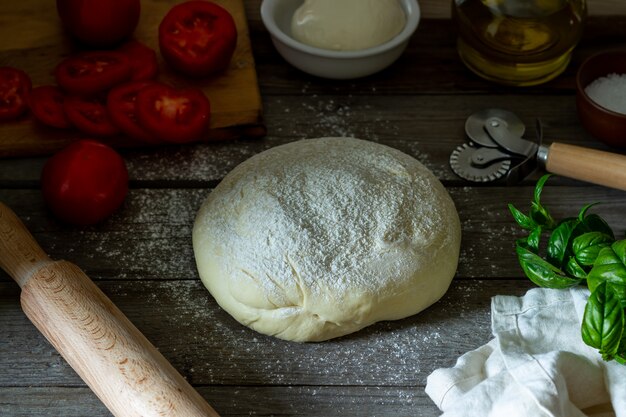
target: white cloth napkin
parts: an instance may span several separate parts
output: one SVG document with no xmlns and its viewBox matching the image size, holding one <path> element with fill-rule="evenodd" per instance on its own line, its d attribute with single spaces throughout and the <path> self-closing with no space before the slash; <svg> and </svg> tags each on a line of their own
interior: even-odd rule
<svg viewBox="0 0 626 417">
<path fill-rule="evenodd" d="M 485 345 L 460 357 L 453 368 L 435 370 L 428 378 L 426 392 L 443 412 L 442 417 L 478 416 L 483 417 L 569 417 L 626 417 L 626 366 L 613 362 L 604 362 L 596 351 L 582 343 L 580 331 L 584 309 L 589 293 L 587 289 L 581 287 L 568 290 L 531 289 L 524 297 L 497 296 L 492 299 L 492 328 L 495 338 Z"/>
</svg>

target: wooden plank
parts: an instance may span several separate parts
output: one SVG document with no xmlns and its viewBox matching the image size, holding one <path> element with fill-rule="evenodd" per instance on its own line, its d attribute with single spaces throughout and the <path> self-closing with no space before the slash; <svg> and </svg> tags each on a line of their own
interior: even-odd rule
<svg viewBox="0 0 626 417">
<path fill-rule="evenodd" d="M 45 250 L 55 259 L 66 259 L 80 265 L 93 279 L 142 280 L 196 279 L 197 275 L 191 241 L 191 232 L 196 212 L 210 191 L 209 189 L 133 189 L 130 193 L 121 211 L 100 225 L 86 228 L 69 227 L 57 222 L 46 210 L 38 190 L 0 190 L 0 200 L 9 205 L 21 217 Z M 522 277 L 514 252 L 514 240 L 524 235 L 510 216 L 506 204 L 510 202 L 525 212 L 529 209 L 533 186 L 508 188 L 496 187 L 448 187 L 459 213 L 462 224 L 463 238 L 457 279 L 483 278 L 488 279 Z M 585 203 L 600 201 L 604 203 L 594 208 L 594 212 L 603 216 L 621 237 L 626 229 L 626 193 L 599 187 L 577 187 L 551 186 L 550 182 L 542 198 L 556 218 L 574 216 Z M 9 280 L 5 273 L 0 273 L 0 280 Z"/>
<path fill-rule="evenodd" d="M 431 417 L 439 414 L 437 407 L 426 395 L 422 387 L 311 387 L 289 386 L 284 387 L 212 386 L 198 388 L 199 393 L 224 417 L 265 416 L 281 416 L 285 415 L 305 417 L 333 416 L 356 417 L 368 416 L 389 417 Z M 0 414 L 4 416 L 19 417 L 35 417 L 54 416 L 75 417 L 110 417 L 111 415 L 91 392 L 86 388 L 52 387 L 47 388 L 27 387 L 0 388 Z"/>
<path fill-rule="evenodd" d="M 125 281 L 121 282 L 101 281 L 98 285 L 175 367 L 194 385 L 300 386 L 421 387 L 434 369 L 453 365 L 459 355 L 488 342 L 491 338 L 490 319 L 490 298 L 496 294 L 521 295 L 533 285 L 528 281 L 517 282 L 508 280 L 455 281 L 443 299 L 420 314 L 398 321 L 378 323 L 351 335 L 320 343 L 294 343 L 259 334 L 239 324 L 220 308 L 198 280 L 188 281 Z M 17 285 L 0 282 L 0 387 L 84 386 L 82 381 L 20 311 Z"/>
<path fill-rule="evenodd" d="M 232 13 L 238 29 L 239 36 L 236 50 L 228 70 L 221 75 L 205 79 L 195 79 L 178 75 L 165 64 L 159 54 L 160 80 L 168 84 L 181 88 L 193 87 L 202 89 L 212 102 L 211 129 L 203 140 L 222 140 L 242 136 L 254 137 L 263 136 L 265 132 L 262 122 L 262 106 L 244 6 L 241 0 L 216 0 Z M 20 2 L 3 2 L 0 11 L 2 18 L 0 26 L 0 66 L 11 65 L 28 72 L 35 86 L 54 83 L 52 69 L 67 55 L 76 52 L 76 48 L 63 32 L 51 1 L 41 10 L 37 0 Z M 38 155 L 49 154 L 84 135 L 76 131 L 66 131 L 50 128 L 34 123 L 30 116 L 24 116 L 19 121 L 0 124 L 0 157 Z M 176 1 L 152 1 L 142 2 L 142 16 L 134 37 L 158 51 L 157 27 L 162 18 Z M 116 147 L 138 147 L 139 143 L 123 136 L 106 139 Z"/>
<path fill-rule="evenodd" d="M 471 113 L 485 108 L 496 107 L 508 109 L 518 114 L 528 126 L 533 126 L 535 117 L 540 117 L 544 125 L 544 137 L 547 142 L 558 140 L 569 143 L 606 150 L 611 149 L 592 138 L 581 126 L 577 116 L 574 97 L 567 95 L 472 95 L 464 96 L 442 95 L 407 95 L 397 96 L 374 92 L 368 97 L 348 94 L 265 96 L 265 115 L 269 128 L 269 136 L 262 140 L 238 140 L 234 142 L 163 147 L 155 149 L 127 150 L 123 152 L 132 180 L 142 185 L 157 183 L 166 187 L 175 187 L 187 182 L 187 186 L 214 185 L 239 163 L 268 148 L 304 138 L 328 136 L 353 136 L 385 144 L 399 149 L 417 158 L 443 180 L 461 182 L 448 166 L 449 154 L 464 141 L 464 122 Z M 44 159 L 14 160 L 0 160 L 0 187 L 37 186 Z"/>
</svg>

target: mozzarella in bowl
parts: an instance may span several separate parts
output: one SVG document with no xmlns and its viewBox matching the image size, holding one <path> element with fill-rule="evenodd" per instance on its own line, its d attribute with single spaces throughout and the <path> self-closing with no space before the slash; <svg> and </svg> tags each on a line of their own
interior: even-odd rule
<svg viewBox="0 0 626 417">
<path fill-rule="evenodd" d="M 406 25 L 406 16 L 403 8 L 398 0 L 306 0 L 294 13 L 291 24 L 291 30 L 293 38 L 307 45 L 323 49 L 343 51 L 365 49 L 381 45 L 398 35 Z"/>
</svg>

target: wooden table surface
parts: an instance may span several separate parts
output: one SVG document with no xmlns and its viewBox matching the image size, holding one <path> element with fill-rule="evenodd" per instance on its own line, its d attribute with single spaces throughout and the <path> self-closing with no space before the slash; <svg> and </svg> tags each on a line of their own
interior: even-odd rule
<svg viewBox="0 0 626 417">
<path fill-rule="evenodd" d="M 423 391 L 427 376 L 436 368 L 452 366 L 459 355 L 490 341 L 490 298 L 496 294 L 522 295 L 532 286 L 522 275 L 514 254 L 514 241 L 520 234 L 505 206 L 509 201 L 527 210 L 535 180 L 531 179 L 515 187 L 490 186 L 474 187 L 456 178 L 448 166 L 449 153 L 464 140 L 463 127 L 466 116 L 485 107 L 502 107 L 516 112 L 528 125 L 541 116 L 546 138 L 607 150 L 580 127 L 574 103 L 574 75 L 581 61 L 595 51 L 626 43 L 626 16 L 592 17 L 570 67 L 556 80 L 540 87 L 521 89 L 503 87 L 483 81 L 465 69 L 456 56 L 454 28 L 449 20 L 424 20 L 401 59 L 389 69 L 365 79 L 339 82 L 314 78 L 292 68 L 276 53 L 258 15 L 260 0 L 246 3 L 268 134 L 264 140 L 243 139 L 227 143 L 133 150 L 123 152 L 131 175 L 131 190 L 121 210 L 101 225 L 80 229 L 60 224 L 44 208 L 38 180 L 45 158 L 0 160 L 0 199 L 14 209 L 51 257 L 76 262 L 223 416 L 434 416 L 439 411 Z M 457 205 L 463 228 L 461 256 L 457 274 L 444 299 L 422 313 L 400 321 L 379 323 L 352 335 L 323 343 L 297 344 L 263 336 L 240 325 L 220 309 L 198 279 L 192 252 L 191 233 L 195 213 L 210 190 L 237 164 L 262 150 L 294 140 L 326 136 L 354 136 L 395 147 L 419 159 L 441 179 Z M 0 416 L 110 416 L 106 409 L 20 311 L 18 286 L 0 272 Z M 550 181 L 543 198 L 556 217 L 574 215 L 583 203 L 603 201 L 596 209 L 622 237 L 626 226 L 626 193 L 559 178 Z M 0 38 L 0 65 L 19 65 L 20 55 L 11 49 L 12 42 L 41 42 L 36 36 L 29 40 Z"/>
</svg>

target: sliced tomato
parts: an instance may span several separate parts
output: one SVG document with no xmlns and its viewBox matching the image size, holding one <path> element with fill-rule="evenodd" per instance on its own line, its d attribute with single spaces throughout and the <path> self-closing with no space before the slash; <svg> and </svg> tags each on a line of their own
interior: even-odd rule
<svg viewBox="0 0 626 417">
<path fill-rule="evenodd" d="M 55 75 L 58 85 L 66 91 L 78 95 L 91 95 L 106 91 L 116 85 L 129 79 L 131 75 L 131 67 L 128 59 L 126 55 L 120 52 L 112 51 L 94 51 L 72 56 L 62 61 L 55 69 Z"/>
<path fill-rule="evenodd" d="M 154 79 L 156 77 L 158 70 L 157 56 L 155 51 L 139 41 L 133 40 L 126 43 L 119 48 L 118 51 L 124 53 L 129 59 L 131 70 L 131 75 L 130 79 L 134 81 Z"/>
<path fill-rule="evenodd" d="M 166 14 L 159 27 L 159 43 L 161 54 L 168 64 L 176 70 L 189 76 L 207 76 L 226 69 L 231 59 L 237 43 L 237 31 L 234 20 L 228 11 L 212 2 L 200 0 L 192 0 L 175 6 Z"/>
<path fill-rule="evenodd" d="M 137 96 L 137 116 L 140 124 L 147 130 L 163 141 L 175 143 L 185 143 L 200 139 L 207 129 L 210 115 L 210 103 L 206 96 L 199 90 L 195 89 L 179 90 L 163 85 L 153 85 L 140 90 Z"/>
<path fill-rule="evenodd" d="M 34 88 L 31 92 L 29 102 L 31 111 L 33 115 L 37 120 L 46 125 L 58 128 L 68 128 L 72 126 L 65 113 L 63 106 L 65 96 L 61 90 L 55 86 L 41 86 Z"/>
<path fill-rule="evenodd" d="M 122 132 L 135 139 L 148 143 L 159 143 L 162 141 L 147 130 L 138 122 L 137 115 L 137 106 L 136 102 L 139 91 L 151 85 L 156 85 L 156 82 L 150 81 L 134 81 L 116 87 L 109 92 L 107 99 L 107 107 L 111 120 Z"/>
<path fill-rule="evenodd" d="M 11 120 L 16 118 L 23 114 L 28 107 L 28 97 L 32 86 L 31 81 L 27 74 L 20 70 L 10 67 L 0 67 L 0 120 Z"/>
<path fill-rule="evenodd" d="M 67 116 L 71 123 L 84 133 L 95 136 L 110 136 L 119 133 L 119 129 L 111 122 L 108 112 L 103 102 L 96 98 L 85 98 L 77 96 L 68 96 L 64 102 L 64 109 Z"/>
</svg>

